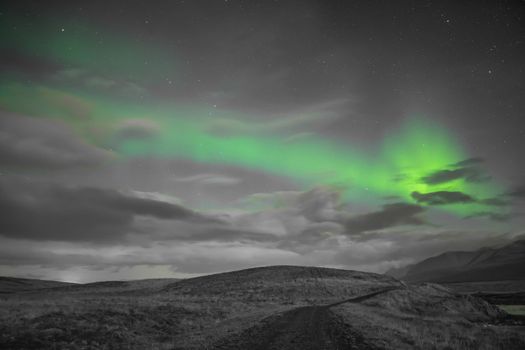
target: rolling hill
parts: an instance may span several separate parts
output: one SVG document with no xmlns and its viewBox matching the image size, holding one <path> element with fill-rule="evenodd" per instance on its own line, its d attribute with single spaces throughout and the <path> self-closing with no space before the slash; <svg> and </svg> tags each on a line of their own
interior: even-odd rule
<svg viewBox="0 0 525 350">
<path fill-rule="evenodd" d="M 338 269 L 315 267 L 289 266 L 268 266 L 210 275 L 183 280 L 166 286 L 163 292 L 173 294 L 190 296 L 194 298 L 211 298 L 219 296 L 224 300 L 237 300 L 290 303 L 312 302 L 316 301 L 323 302 L 337 301 L 348 297 L 371 292 L 381 288 L 402 285 L 399 281 L 394 278 L 385 275 Z"/>
<path fill-rule="evenodd" d="M 33 279 L 18 278 L 12 277 L 0 277 L 0 293 L 11 293 L 25 291 L 39 290 L 49 288 L 61 287 L 75 285 L 72 283 L 62 282 L 45 280 Z"/>
<path fill-rule="evenodd" d="M 498 308 L 475 296 L 458 294 L 440 285 L 426 283 L 408 285 L 390 276 L 330 268 L 287 266 L 270 266 L 229 272 L 181 280 L 112 281 L 3 294 L 0 300 L 0 348 L 5 349 L 172 349 L 261 349 L 300 350 L 326 349 L 521 349 L 525 348 L 525 327 Z"/>
</svg>

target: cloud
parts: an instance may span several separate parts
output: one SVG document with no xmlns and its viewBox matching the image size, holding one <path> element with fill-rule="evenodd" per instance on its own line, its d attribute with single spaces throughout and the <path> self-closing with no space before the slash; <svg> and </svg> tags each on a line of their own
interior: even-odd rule
<svg viewBox="0 0 525 350">
<path fill-rule="evenodd" d="M 479 157 L 472 157 L 458 162 L 454 164 L 452 164 L 452 166 L 457 167 L 464 167 L 478 165 L 484 162 L 484 159 Z"/>
<path fill-rule="evenodd" d="M 256 230 L 260 232 L 267 232 L 282 237 L 299 235 L 303 230 L 307 228 L 310 223 L 311 222 L 295 209 L 297 208 L 290 207 L 292 208 L 268 209 L 253 213 L 242 214 L 232 219 L 232 221 L 235 226 L 246 230 Z"/>
<path fill-rule="evenodd" d="M 341 223 L 346 214 L 340 200 L 340 191 L 334 187 L 324 186 L 314 188 L 306 192 L 292 191 L 284 191 L 254 194 L 238 203 L 243 208 L 248 208 L 249 212 L 236 216 L 233 221 L 241 227 L 247 229 L 251 228 L 273 233 L 287 239 L 293 237 L 293 241 L 302 241 L 305 235 L 310 235 L 310 239 L 318 233 L 332 232 L 340 233 L 344 231 Z"/>
<path fill-rule="evenodd" d="M 236 219 L 244 228 L 257 227 L 288 238 L 293 237 L 294 241 L 300 242 L 305 241 L 318 241 L 328 238 L 332 235 L 348 234 L 352 235 L 403 225 L 423 225 L 427 223 L 418 216 L 426 210 L 418 205 L 398 202 L 384 205 L 380 210 L 360 215 L 352 216 L 348 208 L 341 203 L 341 191 L 336 188 L 326 186 L 315 188 L 306 192 L 277 192 L 273 194 L 261 194 L 254 196 L 267 204 L 274 204 L 274 206 L 268 206 L 254 213 L 243 215 Z"/>
<path fill-rule="evenodd" d="M 42 183 L 9 179 L 1 179 L 0 184 L 0 210 L 2 214 L 0 221 L 1 230 L 0 234 L 7 237 L 24 238 L 39 240 L 89 241 L 93 242 L 117 240 L 129 233 L 141 233 L 136 224 L 136 217 L 143 216 L 163 220 L 180 220 L 197 223 L 221 222 L 217 219 L 200 214 L 184 207 L 170 202 L 137 196 L 130 192 L 123 192 L 115 190 L 89 187 L 72 187 L 46 183 Z"/>
<path fill-rule="evenodd" d="M 61 169 L 96 165 L 108 161 L 111 157 L 111 153 L 88 144 L 74 135 L 73 131 L 60 121 L 37 118 L 32 118 L 0 111 L 0 164 L 6 167 L 21 167 L 51 169 Z"/>
<path fill-rule="evenodd" d="M 488 206 L 497 207 L 503 207 L 509 205 L 508 201 L 500 197 L 496 197 L 481 199 L 475 198 L 465 193 L 457 191 L 439 191 L 426 193 L 422 193 L 415 191 L 410 194 L 418 203 L 428 205 L 445 205 L 452 204 L 473 203 L 477 203 Z"/>
<path fill-rule="evenodd" d="M 175 181 L 185 183 L 196 183 L 206 185 L 234 185 L 239 183 L 243 180 L 235 177 L 217 174 L 196 174 L 198 175 L 187 176 L 183 177 L 175 178 Z"/>
<path fill-rule="evenodd" d="M 0 210 L 8 215 L 0 221 L 2 227 L 14 227 L 17 234 L 3 234 L 0 238 L 0 271 L 25 271 L 24 266 L 44 265 L 46 268 L 35 268 L 33 272 L 61 274 L 81 279 L 107 279 L 125 275 L 129 278 L 139 278 L 146 268 L 162 272 L 165 276 L 207 273 L 271 264 L 293 264 L 337 267 L 382 272 L 392 267 L 401 266 L 443 251 L 457 248 L 456 241 L 462 242 L 462 246 L 479 245 L 477 239 L 487 243 L 489 235 L 479 235 L 435 231 L 422 216 L 426 209 L 418 205 L 399 202 L 385 205 L 377 210 L 359 215 L 352 215 L 351 208 L 340 203 L 340 193 L 337 188 L 321 187 L 304 192 L 287 191 L 257 195 L 268 205 L 257 211 L 224 211 L 222 216 L 199 213 L 181 206 L 177 198 L 152 192 L 106 190 L 99 188 L 73 187 L 41 183 L 8 183 L 2 178 L 0 189 Z M 13 220 L 22 216 L 29 222 L 35 223 L 39 230 L 19 221 L 13 226 Z M 3 241 L 10 248 L 9 252 L 1 248 Z M 39 239 L 39 245 L 30 244 Z M 417 231 L 410 227 L 417 226 Z"/>
<path fill-rule="evenodd" d="M 76 68 L 67 68 L 59 71 L 54 76 L 56 80 L 82 85 L 88 89 L 92 90 L 109 92 L 128 97 L 135 97 L 147 94 L 147 90 L 143 87 L 132 81 L 128 81 L 119 79 L 114 79 L 99 75 L 84 69 Z"/>
<path fill-rule="evenodd" d="M 147 199 L 157 201 L 165 202 L 177 205 L 181 205 L 182 201 L 178 198 L 166 194 L 155 192 L 146 192 L 133 190 L 132 192 L 134 196 L 138 197 L 139 198 Z"/>
<path fill-rule="evenodd" d="M 432 205 L 442 205 L 464 203 L 472 203 L 477 201 L 469 195 L 462 192 L 454 191 L 441 191 L 425 193 L 421 193 L 417 191 L 411 192 L 411 195 L 417 202 L 421 204 Z"/>
<path fill-rule="evenodd" d="M 475 229 L 467 230 L 437 229 L 428 227 L 424 229 L 410 230 L 389 230 L 379 231 L 365 235 L 351 237 L 352 240 L 341 246 L 334 256 L 335 261 L 346 266 L 365 268 L 372 268 L 376 271 L 383 272 L 392 267 L 400 267 L 449 251 L 472 251 L 480 248 L 506 244 L 518 238 L 520 233 L 498 233 L 486 230 Z"/>
<path fill-rule="evenodd" d="M 82 266 L 94 270 L 120 269 L 125 267 L 148 266 L 154 268 L 158 266 L 170 266 L 172 270 L 185 274 L 192 273 L 206 273 L 245 268 L 252 266 L 269 265 L 271 260 L 276 264 L 298 264 L 305 263 L 306 259 L 299 254 L 286 249 L 271 246 L 255 245 L 251 242 L 222 242 L 218 241 L 188 242 L 171 241 L 157 242 L 149 246 L 141 247 L 126 245 L 97 246 L 85 244 L 71 243 L 62 243 L 58 245 L 50 242 L 44 242 L 38 246 L 30 245 L 28 249 L 27 241 L 0 238 L 0 270 L 0 274 L 4 266 L 42 265 L 63 270 L 72 269 Z"/>
<path fill-rule="evenodd" d="M 333 99 L 295 108 L 286 112 L 276 113 L 265 113 L 267 121 L 261 122 L 253 120 L 246 121 L 241 119 L 223 118 L 215 117 L 208 122 L 207 126 L 210 133 L 217 135 L 226 136 L 238 134 L 260 133 L 263 132 L 275 133 L 277 131 L 281 132 L 285 130 L 291 131 L 296 130 L 303 130 L 307 127 L 318 124 L 325 124 L 346 114 L 349 108 L 350 100 L 345 98 Z M 300 131 L 286 138 L 287 142 L 291 142 L 295 139 L 311 135 L 311 133 Z"/>
<path fill-rule="evenodd" d="M 271 209 L 294 206 L 296 202 L 298 197 L 302 192 L 298 191 L 274 191 L 276 192 L 260 193 L 255 193 L 242 198 L 237 200 L 235 204 L 239 207 L 243 209 L 252 210 L 259 210 Z"/>
<path fill-rule="evenodd" d="M 436 185 L 460 179 L 463 179 L 467 182 L 482 182 L 487 180 L 490 178 L 485 175 L 483 171 L 477 167 L 477 166 L 484 161 L 480 158 L 471 158 L 451 165 L 452 169 L 441 169 L 421 178 L 422 182 L 429 185 Z"/>
<path fill-rule="evenodd" d="M 506 194 L 508 196 L 512 197 L 516 199 L 525 199 L 525 185 L 523 185 L 515 188 L 511 191 Z"/>
<path fill-rule="evenodd" d="M 509 202 L 502 198 L 495 197 L 491 198 L 483 199 L 479 201 L 480 203 L 488 205 L 493 206 L 501 207 L 509 205 Z"/>
<path fill-rule="evenodd" d="M 484 212 L 479 212 L 465 217 L 464 219 L 478 218 L 483 217 L 487 218 L 493 221 L 500 222 L 506 222 L 512 219 L 513 215 L 505 213 L 499 213 L 495 212 L 483 211 Z"/>
<path fill-rule="evenodd" d="M 90 87 L 94 89 L 108 89 L 116 85 L 116 81 L 109 79 L 97 76 L 94 76 L 86 78 L 85 82 L 86 86 Z"/>
<path fill-rule="evenodd" d="M 148 232 L 147 236 L 141 235 L 140 234 L 128 239 L 128 242 L 147 245 L 154 241 L 173 241 L 190 243 L 193 242 L 240 242 L 265 243 L 277 241 L 282 238 L 271 232 L 259 230 L 251 227 L 241 227 L 237 225 L 233 225 L 227 217 L 214 216 L 201 214 L 201 220 L 157 220 L 159 219 L 144 216 L 135 218 L 135 226 L 139 232 Z"/>
<path fill-rule="evenodd" d="M 129 139 L 147 139 L 156 136 L 160 132 L 160 128 L 158 124 L 151 120 L 145 119 L 128 119 L 119 123 L 116 130 L 115 135 L 118 141 Z"/>
<path fill-rule="evenodd" d="M 341 212 L 342 208 L 340 191 L 335 188 L 327 187 L 316 187 L 316 188 L 301 194 L 297 197 L 297 202 L 296 204 L 300 212 L 308 219 L 315 222 L 328 221 L 339 221 L 341 218 Z"/>
<path fill-rule="evenodd" d="M 365 232 L 378 230 L 401 225 L 423 225 L 427 223 L 417 216 L 426 210 L 418 205 L 403 203 L 385 204 L 381 210 L 347 219 L 344 223 L 347 233 L 354 235 Z"/>
</svg>

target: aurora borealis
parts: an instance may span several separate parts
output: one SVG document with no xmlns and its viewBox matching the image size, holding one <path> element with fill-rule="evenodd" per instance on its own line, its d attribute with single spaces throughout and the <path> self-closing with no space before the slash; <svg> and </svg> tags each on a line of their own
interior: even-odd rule
<svg viewBox="0 0 525 350">
<path fill-rule="evenodd" d="M 505 26 L 480 9 L 476 15 L 491 24 L 472 37 L 475 21 L 460 23 L 463 5 L 388 5 L 392 18 L 380 19 L 372 5 L 312 2 L 196 2 L 162 2 L 153 8 L 139 2 L 126 6 L 74 3 L 43 6 L 31 2 L 11 3 L 1 14 L 0 106 L 2 115 L 0 167 L 4 197 L 0 205 L 12 218 L 3 220 L 3 247 L 30 247 L 29 253 L 10 254 L 0 261 L 0 270 L 8 274 L 27 274 L 34 270 L 47 277 L 77 280 L 99 279 L 105 276 L 172 276 L 272 263 L 312 264 L 384 271 L 455 246 L 467 248 L 518 237 L 521 218 L 520 190 L 523 166 L 518 155 L 524 130 L 521 120 L 523 83 L 523 43 L 517 39 L 524 23 L 508 9 L 496 9 L 506 19 Z M 62 277 L 53 263 L 65 254 L 73 260 Z M 75 222 L 91 229 L 63 232 L 56 224 L 74 227 Z M 40 230 L 26 225 L 25 217 L 41 224 Z M 435 36 L 442 45 L 430 45 Z"/>
</svg>

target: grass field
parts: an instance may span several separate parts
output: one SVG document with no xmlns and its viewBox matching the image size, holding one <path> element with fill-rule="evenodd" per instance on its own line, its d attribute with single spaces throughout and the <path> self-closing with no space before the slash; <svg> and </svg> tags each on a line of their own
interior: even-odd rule
<svg viewBox="0 0 525 350">
<path fill-rule="evenodd" d="M 295 267 L 269 267 L 208 276 L 180 281 L 118 282 L 68 286 L 0 295 L 0 349 L 49 349 L 92 350 L 99 349 L 216 349 L 223 339 L 235 339 L 245 334 L 268 341 L 269 333 L 257 335 L 261 321 L 266 326 L 262 329 L 278 332 L 283 329 L 271 323 L 284 321 L 278 316 L 305 306 L 329 304 L 389 287 L 398 289 L 359 303 L 343 304 L 332 308 L 328 321 L 341 328 L 341 333 L 334 329 L 334 334 L 348 334 L 373 348 L 392 349 L 525 349 L 525 328 L 521 325 L 511 326 L 498 322 L 506 317 L 504 312 L 479 298 L 453 293 L 449 289 L 433 284 L 407 286 L 388 276 L 341 270 Z M 514 305 L 509 312 L 523 311 L 523 305 Z M 324 331 L 333 330 L 333 326 L 319 325 Z"/>
</svg>

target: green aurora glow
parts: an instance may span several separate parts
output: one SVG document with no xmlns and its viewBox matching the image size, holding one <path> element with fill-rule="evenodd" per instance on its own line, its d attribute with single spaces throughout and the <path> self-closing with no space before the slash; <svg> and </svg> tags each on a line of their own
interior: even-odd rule
<svg viewBox="0 0 525 350">
<path fill-rule="evenodd" d="M 120 81 L 132 79 L 134 85 L 146 84 L 168 73 L 174 74 L 174 56 L 164 57 L 156 50 L 146 49 L 116 37 L 100 42 L 86 25 L 68 23 L 65 33 L 56 26 L 46 24 L 38 37 L 17 20 L 17 35 L 13 35 L 12 25 L 4 25 L 12 31 L 5 31 L 3 47 L 17 50 L 23 54 L 43 57 L 64 67 L 61 73 L 37 83 L 27 83 L 15 74 L 0 80 L 0 105 L 3 109 L 36 117 L 57 118 L 69 124 L 79 137 L 99 147 L 110 148 L 122 159 L 147 156 L 188 159 L 196 162 L 229 165 L 252 169 L 290 178 L 306 188 L 318 185 L 335 185 L 344 187 L 344 200 L 366 203 L 377 197 L 397 196 L 408 202 L 414 202 L 411 192 L 459 191 L 478 199 L 492 198 L 503 190 L 495 183 L 473 183 L 460 179 L 434 185 L 423 183 L 422 178 L 436 171 L 452 168 L 453 164 L 469 158 L 453 134 L 444 127 L 423 117 L 410 117 L 373 149 L 361 149 L 350 141 L 327 139 L 316 135 L 294 138 L 295 131 L 284 129 L 245 132 L 246 128 L 233 129 L 225 134 L 217 133 L 213 126 L 225 121 L 248 125 L 255 116 L 199 105 L 183 105 L 151 98 L 142 102 L 120 90 L 109 93 L 72 83 L 63 73 L 78 70 L 87 74 L 98 74 L 118 85 Z M 118 128 L 127 120 L 147 120 L 157 126 L 155 134 L 147 138 L 116 138 Z M 464 203 L 439 207 L 459 215 L 468 215 L 484 209 L 487 205 L 479 203 Z M 152 62 L 156 69 L 145 66 L 143 62 Z"/>
<path fill-rule="evenodd" d="M 286 134 L 276 135 L 216 134 L 209 127 L 216 120 L 221 118 L 243 118 L 238 114 L 198 106 L 154 105 L 133 105 L 128 101 L 112 101 L 107 98 L 79 94 L 46 87 L 15 84 L 3 84 L 0 88 L 0 103 L 4 109 L 36 116 L 59 118 L 69 123 L 81 137 L 101 147 L 111 147 L 122 158 L 148 156 L 189 159 L 195 162 L 233 165 L 262 171 L 294 179 L 306 188 L 321 184 L 339 185 L 345 188 L 345 198 L 350 201 L 367 201 L 372 195 L 385 196 L 398 196 L 412 203 L 411 192 L 459 191 L 481 199 L 496 195 L 501 190 L 497 185 L 484 183 L 470 183 L 462 179 L 434 185 L 424 183 L 421 179 L 435 171 L 450 168 L 456 163 L 469 157 L 446 129 L 427 119 L 412 117 L 387 137 L 375 150 L 362 150 L 354 145 L 313 136 L 295 139 Z M 147 120 L 159 126 L 154 137 L 140 138 L 115 139 L 117 127 L 127 120 Z M 469 203 L 445 206 L 447 210 L 464 215 L 482 209 L 483 204 Z M 79 106 L 83 106 L 86 117 L 78 116 Z M 23 103 L 29 100 L 33 103 Z"/>
</svg>

